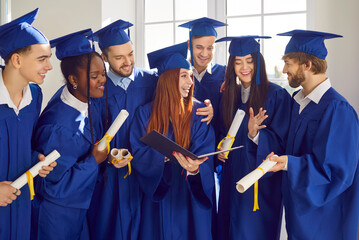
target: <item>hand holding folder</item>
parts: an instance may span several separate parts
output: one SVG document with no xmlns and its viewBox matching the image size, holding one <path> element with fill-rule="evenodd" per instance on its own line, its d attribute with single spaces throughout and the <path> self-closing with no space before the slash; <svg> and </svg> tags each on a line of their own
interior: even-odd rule
<svg viewBox="0 0 359 240">
<path fill-rule="evenodd" d="M 156 150 L 166 157 L 172 161 L 173 161 L 177 162 L 176 158 L 171 154 L 174 152 L 178 152 L 185 156 L 190 158 L 194 160 L 221 153 L 241 148 L 244 146 L 239 146 L 224 150 L 200 155 L 198 156 L 195 154 L 182 147 L 170 139 L 155 130 L 152 130 L 152 131 L 141 138 L 140 139 L 142 142 Z"/>
</svg>

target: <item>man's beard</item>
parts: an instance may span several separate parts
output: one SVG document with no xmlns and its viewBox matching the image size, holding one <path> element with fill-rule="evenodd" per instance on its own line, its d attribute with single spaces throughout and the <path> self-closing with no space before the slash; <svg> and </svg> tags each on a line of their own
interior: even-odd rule
<svg viewBox="0 0 359 240">
<path fill-rule="evenodd" d="M 304 78 L 304 74 L 302 69 L 298 69 L 296 73 L 291 75 L 292 77 L 292 78 L 289 82 L 290 87 L 295 88 L 299 87 L 301 83 L 305 80 Z"/>
<path fill-rule="evenodd" d="M 124 74 L 118 70 L 115 69 L 110 67 L 111 71 L 117 75 L 121 77 L 128 77 L 132 74 L 134 66 L 133 68 L 133 64 L 131 67 L 131 72 L 128 74 Z"/>
</svg>

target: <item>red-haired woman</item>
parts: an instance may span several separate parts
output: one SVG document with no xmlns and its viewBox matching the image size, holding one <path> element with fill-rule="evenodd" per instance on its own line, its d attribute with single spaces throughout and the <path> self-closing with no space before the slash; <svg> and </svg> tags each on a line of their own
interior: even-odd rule
<svg viewBox="0 0 359 240">
<path fill-rule="evenodd" d="M 193 98 L 193 78 L 190 66 L 186 59 L 187 51 L 187 44 L 183 43 L 159 50 L 148 55 L 151 68 L 156 66 L 160 74 L 153 102 L 139 108 L 131 128 L 130 140 L 134 156 L 133 163 L 134 173 L 144 193 L 141 214 L 140 239 L 212 239 L 211 229 L 212 193 L 214 187 L 213 170 L 213 160 L 205 158 L 197 160 L 186 158 L 181 153 L 173 153 L 178 162 L 169 161 L 161 154 L 143 143 L 138 139 L 154 129 L 167 136 L 183 147 L 198 155 L 212 151 L 214 144 L 214 135 L 212 127 L 201 121 L 202 117 L 195 114 L 197 108 L 204 106 Z"/>
</svg>

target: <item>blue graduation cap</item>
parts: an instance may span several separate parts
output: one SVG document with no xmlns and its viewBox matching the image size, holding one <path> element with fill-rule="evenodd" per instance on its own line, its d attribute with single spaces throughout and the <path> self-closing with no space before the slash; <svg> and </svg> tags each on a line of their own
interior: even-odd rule
<svg viewBox="0 0 359 240">
<path fill-rule="evenodd" d="M 190 70 L 190 63 L 186 60 L 188 48 L 187 42 L 183 42 L 183 43 L 178 44 L 158 50 L 147 54 L 149 62 L 150 68 L 156 68 L 158 69 L 158 73 L 159 75 L 168 70 L 173 69 L 182 68 Z"/>
<path fill-rule="evenodd" d="M 255 53 L 257 52 L 258 53 L 257 62 L 256 83 L 258 86 L 260 83 L 260 78 L 259 80 L 260 72 L 259 74 L 260 66 L 260 47 L 259 40 L 258 41 L 258 42 L 254 39 L 260 39 L 260 38 L 265 39 L 272 38 L 269 36 L 265 36 L 247 35 L 249 36 L 228 37 L 224 37 L 215 41 L 218 42 L 227 41 L 231 41 L 229 48 L 229 51 L 230 55 L 243 57 L 249 54 Z"/>
<path fill-rule="evenodd" d="M 99 30 L 94 33 L 94 41 L 98 41 L 100 49 L 102 50 L 110 46 L 117 45 L 121 45 L 126 43 L 130 41 L 130 34 L 129 27 L 133 26 L 133 24 L 129 22 L 121 20 L 118 20 L 114 22 L 103 28 Z M 128 34 L 125 33 L 124 29 L 128 29 Z"/>
<path fill-rule="evenodd" d="M 292 37 L 287 45 L 285 50 L 285 54 L 292 52 L 302 52 L 310 54 L 324 60 L 328 53 L 323 40 L 333 38 L 344 37 L 336 34 L 314 31 L 306 30 L 294 30 L 288 32 L 277 34 L 279 36 L 290 36 Z"/>
<path fill-rule="evenodd" d="M 90 29 L 80 31 L 76 32 L 60 37 L 50 41 L 51 47 L 56 47 L 56 55 L 59 60 L 61 60 L 67 57 L 77 56 L 88 53 L 93 52 L 94 50 L 89 41 L 88 38 L 92 36 L 92 30 Z"/>
<path fill-rule="evenodd" d="M 0 26 L 0 55 L 4 60 L 7 55 L 16 50 L 25 47 L 36 44 L 48 44 L 49 42 L 47 38 L 37 29 L 31 25 L 34 21 L 37 15 L 39 9 L 38 8 L 10 22 Z"/>
<path fill-rule="evenodd" d="M 197 19 L 185 23 L 178 26 L 190 29 L 192 33 L 190 34 L 193 36 L 213 36 L 217 37 L 217 33 L 215 29 L 215 28 L 219 27 L 226 26 L 226 24 L 222 22 L 210 18 L 205 17 Z"/>
<path fill-rule="evenodd" d="M 202 18 L 196 19 L 185 23 L 178 26 L 181 27 L 187 28 L 190 30 L 189 33 L 189 38 L 191 57 L 191 63 L 193 66 L 193 60 L 192 43 L 191 38 L 192 40 L 192 36 L 213 36 L 217 37 L 217 33 L 215 29 L 215 28 L 219 27 L 226 26 L 226 24 L 222 22 L 210 18 L 204 17 Z"/>
</svg>

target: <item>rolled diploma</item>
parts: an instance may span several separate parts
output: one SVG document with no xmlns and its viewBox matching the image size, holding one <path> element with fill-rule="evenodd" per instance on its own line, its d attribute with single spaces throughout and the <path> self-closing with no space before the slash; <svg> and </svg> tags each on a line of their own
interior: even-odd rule
<svg viewBox="0 0 359 240">
<path fill-rule="evenodd" d="M 43 166 L 47 166 L 49 165 L 60 157 L 60 155 L 57 150 L 53 150 L 50 154 L 47 155 L 44 161 L 40 161 L 29 170 L 33 177 L 37 176 L 39 172 L 39 171 L 42 167 Z M 25 173 L 13 182 L 12 181 L 11 186 L 16 187 L 14 188 L 20 189 L 25 185 L 27 184 L 27 177 Z"/>
<path fill-rule="evenodd" d="M 126 149 L 119 149 L 113 148 L 110 152 L 109 160 L 112 164 L 112 162 L 115 158 L 116 162 L 121 159 L 126 159 L 130 157 L 131 157 L 131 156 L 130 152 Z"/>
<path fill-rule="evenodd" d="M 106 134 L 110 136 L 110 137 L 114 137 L 117 132 L 129 115 L 129 113 L 124 109 L 122 109 L 116 118 L 113 122 L 109 129 L 108 129 Z M 105 149 L 106 147 L 106 139 L 103 139 L 103 140 L 99 142 L 98 147 L 99 150 L 101 151 Z"/>
<path fill-rule="evenodd" d="M 238 109 L 230 127 L 229 131 L 227 136 L 235 137 L 237 133 L 245 115 L 245 113 L 243 110 L 239 109 Z M 232 146 L 230 146 L 232 138 L 227 138 L 223 140 L 222 144 L 222 148 L 223 150 L 227 150 Z"/>
<path fill-rule="evenodd" d="M 276 164 L 276 162 L 266 159 L 263 163 L 259 165 L 256 169 L 248 174 L 236 183 L 236 188 L 238 192 L 243 193 L 250 187 L 258 180 Z"/>
</svg>

